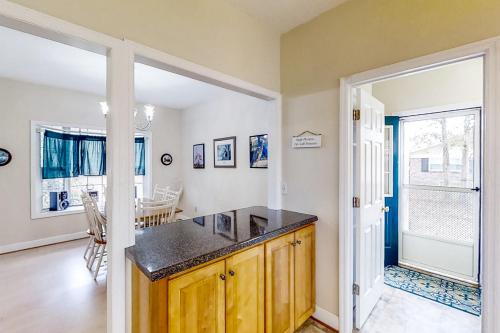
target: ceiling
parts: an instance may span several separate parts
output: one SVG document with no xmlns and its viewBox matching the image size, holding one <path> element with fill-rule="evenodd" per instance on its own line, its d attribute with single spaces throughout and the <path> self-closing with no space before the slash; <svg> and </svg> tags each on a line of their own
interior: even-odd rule
<svg viewBox="0 0 500 333">
<path fill-rule="evenodd" d="M 0 77 L 83 92 L 102 96 L 106 95 L 106 60 L 105 56 L 0 26 L 0 44 L 2 48 L 0 55 Z M 228 93 L 228 90 L 199 81 L 142 64 L 136 63 L 135 68 L 135 91 L 137 103 L 145 103 L 176 109 L 185 109 Z"/>
<path fill-rule="evenodd" d="M 248 14 L 261 20 L 276 28 L 283 33 L 289 31 L 295 27 L 307 22 L 324 12 L 337 6 L 348 0 L 228 0 L 228 1 Z"/>
</svg>

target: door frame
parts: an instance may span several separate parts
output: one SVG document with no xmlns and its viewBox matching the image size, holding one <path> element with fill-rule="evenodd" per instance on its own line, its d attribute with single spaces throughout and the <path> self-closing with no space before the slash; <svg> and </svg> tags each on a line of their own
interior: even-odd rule
<svg viewBox="0 0 500 333">
<path fill-rule="evenodd" d="M 443 65 L 482 56 L 484 57 L 484 99 L 482 120 L 484 141 L 483 156 L 483 178 L 489 181 L 482 184 L 483 207 L 481 256 L 483 289 L 482 324 L 482 332 L 491 333 L 500 330 L 500 317 L 492 315 L 500 311 L 500 302 L 495 303 L 493 299 L 500 298 L 500 288 L 493 283 L 500 278 L 500 266 L 495 265 L 494 258 L 500 256 L 500 228 L 495 226 L 500 224 L 500 207 L 496 209 L 494 200 L 496 192 L 500 194 L 500 177 L 495 174 L 495 166 L 500 159 L 500 144 L 495 142 L 495 128 L 500 128 L 500 115 L 496 116 L 500 109 L 497 103 L 500 97 L 498 68 L 500 68 L 500 37 L 495 37 L 448 50 L 363 72 L 340 79 L 339 164 L 339 290 L 339 324 L 341 333 L 350 333 L 353 329 L 353 299 L 352 295 L 354 254 L 353 243 L 353 209 L 352 205 L 353 191 L 353 149 L 352 90 L 361 85 L 437 67 Z"/>
</svg>

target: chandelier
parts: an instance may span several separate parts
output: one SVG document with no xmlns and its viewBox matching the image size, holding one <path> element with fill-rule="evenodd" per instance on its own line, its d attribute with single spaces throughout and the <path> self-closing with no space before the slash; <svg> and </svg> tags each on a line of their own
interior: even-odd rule
<svg viewBox="0 0 500 333">
<path fill-rule="evenodd" d="M 134 109 L 134 113 L 135 125 L 136 129 L 140 131 L 145 131 L 151 128 L 154 115 L 155 111 L 155 106 L 148 104 L 144 106 L 143 115 L 138 116 L 138 112 L 137 108 Z M 110 111 L 107 102 L 100 102 L 101 112 L 106 118 Z"/>
</svg>

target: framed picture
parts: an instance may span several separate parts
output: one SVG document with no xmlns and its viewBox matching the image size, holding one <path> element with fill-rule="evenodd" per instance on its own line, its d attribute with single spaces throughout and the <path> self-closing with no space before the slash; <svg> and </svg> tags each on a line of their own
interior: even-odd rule
<svg viewBox="0 0 500 333">
<path fill-rule="evenodd" d="M 205 168 L 205 145 L 203 144 L 195 144 L 197 145 L 193 145 L 193 168 L 196 169 L 201 169 Z"/>
<path fill-rule="evenodd" d="M 250 158 L 250 168 L 268 168 L 268 135 L 266 134 L 260 135 L 250 136 L 249 144 Z"/>
<path fill-rule="evenodd" d="M 236 168 L 236 138 L 234 135 L 233 137 L 229 137 L 217 139 L 214 139 L 214 168 Z"/>
<path fill-rule="evenodd" d="M 236 211 L 231 211 L 229 212 L 214 214 L 213 229 L 214 234 L 218 234 L 228 239 L 233 241 L 237 241 L 237 230 L 236 215 Z"/>
<path fill-rule="evenodd" d="M 12 155 L 11 154 L 8 150 L 1 148 L 0 149 L 0 166 L 4 166 L 10 163 L 12 159 Z"/>
</svg>

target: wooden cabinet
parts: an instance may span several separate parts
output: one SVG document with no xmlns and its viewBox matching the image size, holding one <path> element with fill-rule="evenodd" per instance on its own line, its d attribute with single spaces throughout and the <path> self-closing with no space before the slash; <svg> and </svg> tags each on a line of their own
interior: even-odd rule
<svg viewBox="0 0 500 333">
<path fill-rule="evenodd" d="M 295 298 L 294 307 L 294 312 L 295 328 L 299 327 L 314 313 L 315 307 L 315 237 L 314 226 L 310 226 L 295 232 L 294 260 L 295 258 L 294 273 L 295 280 L 294 285 L 295 288 L 294 293 Z"/>
<path fill-rule="evenodd" d="M 168 333 L 202 332 L 211 333 L 225 333 L 225 264 L 223 260 L 196 270 L 169 281 L 168 286 Z"/>
<path fill-rule="evenodd" d="M 266 244 L 266 332 L 281 333 L 290 333 L 294 331 L 294 319 L 293 300 L 294 251 L 291 245 L 294 241 L 294 234 L 293 233 L 278 238 Z"/>
<path fill-rule="evenodd" d="M 240 253 L 226 259 L 226 333 L 264 333 L 264 299 L 265 295 L 264 262 L 264 246 L 262 245 Z"/>
<path fill-rule="evenodd" d="M 313 313 L 315 305 L 314 224 L 262 244 L 229 256 L 216 262 L 194 269 L 176 277 L 151 282 L 135 265 L 132 270 L 132 307 L 133 315 L 132 332 L 137 333 L 268 333 L 292 333 Z"/>
<path fill-rule="evenodd" d="M 314 224 L 290 234 L 278 238 L 267 243 L 266 244 L 266 333 L 290 333 L 301 326 L 314 312 L 315 302 L 315 274 L 314 255 L 315 251 L 314 238 Z"/>
</svg>

